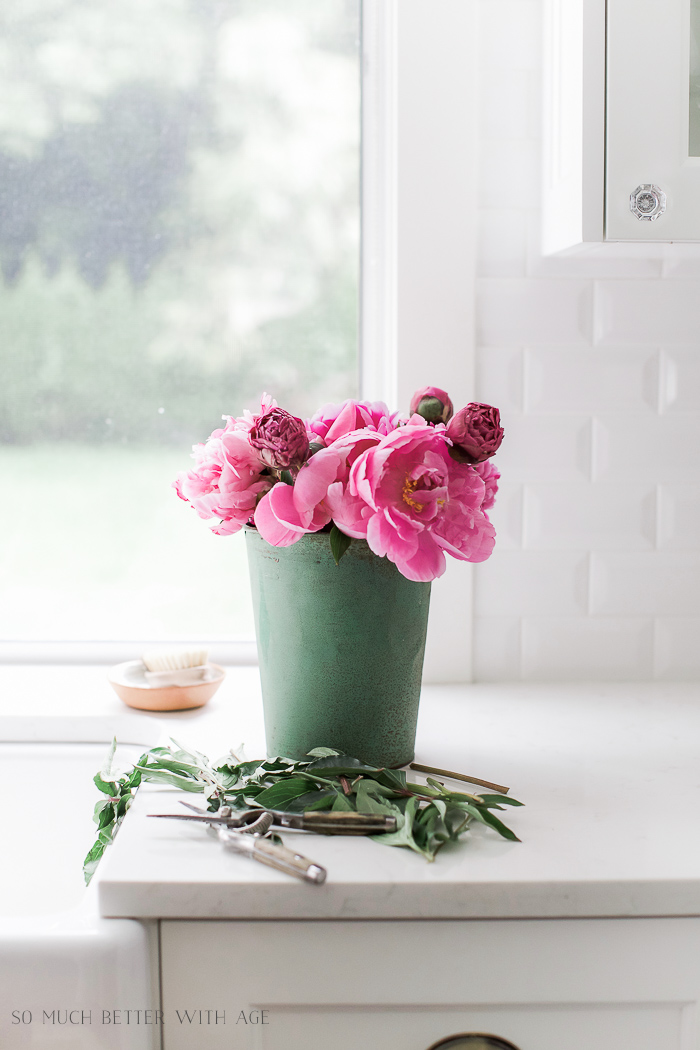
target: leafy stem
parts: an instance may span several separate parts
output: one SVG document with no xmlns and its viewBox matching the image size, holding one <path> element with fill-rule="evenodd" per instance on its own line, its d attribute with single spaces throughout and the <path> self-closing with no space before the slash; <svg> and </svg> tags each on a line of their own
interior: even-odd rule
<svg viewBox="0 0 700 1050">
<path fill-rule="evenodd" d="M 378 767 L 325 747 L 315 748 L 304 761 L 281 758 L 240 762 L 234 755 L 215 767 L 203 754 L 187 749 L 173 740 L 171 747 L 156 747 L 145 753 L 128 773 L 116 778 L 113 769 L 115 741 L 101 770 L 93 780 L 104 797 L 96 804 L 93 818 L 98 826 L 97 840 L 84 861 L 85 878 L 88 883 L 107 845 L 113 840 L 141 782 L 148 781 L 203 794 L 212 813 L 225 804 L 237 810 L 254 806 L 296 813 L 324 810 L 384 814 L 396 817 L 397 831 L 372 837 L 381 844 L 407 847 L 431 861 L 446 842 L 456 842 L 474 820 L 510 841 L 520 840 L 492 811 L 522 805 L 497 785 L 440 769 L 412 764 L 411 768 L 493 788 L 493 793 L 478 795 L 450 790 L 441 782 L 428 776 L 426 785 L 408 782 L 405 771 Z"/>
</svg>

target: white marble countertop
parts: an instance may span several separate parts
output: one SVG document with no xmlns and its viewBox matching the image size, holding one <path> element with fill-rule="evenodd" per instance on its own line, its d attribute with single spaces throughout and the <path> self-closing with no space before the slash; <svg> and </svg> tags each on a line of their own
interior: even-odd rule
<svg viewBox="0 0 700 1050">
<path fill-rule="evenodd" d="M 330 876 L 323 887 L 307 885 L 224 850 L 198 826 L 147 820 L 146 813 L 178 809 L 179 792 L 150 785 L 144 786 L 96 874 L 103 915 L 160 918 L 354 919 L 367 918 L 479 918 L 700 915 L 700 761 L 700 687 L 696 684 L 512 684 L 427 687 L 422 698 L 416 760 L 505 783 L 526 806 L 503 815 L 523 841 L 509 844 L 488 829 L 476 828 L 457 846 L 445 847 L 432 865 L 408 850 L 383 847 L 369 840 L 285 835 L 285 840 L 327 867 Z M 233 668 L 220 692 L 203 711 L 159 717 L 163 731 L 215 758 L 244 741 L 248 758 L 264 754 L 263 730 L 256 670 Z M 104 669 L 88 668 L 78 687 L 65 668 L 62 687 L 75 715 L 125 711 L 103 684 Z M 22 713 L 51 714 L 35 688 Z"/>
<path fill-rule="evenodd" d="M 407 850 L 386 848 L 368 840 L 286 835 L 286 840 L 329 868 L 325 886 L 306 885 L 225 851 L 200 828 L 145 819 L 147 811 L 177 810 L 178 792 L 145 785 L 96 874 L 102 914 L 113 916 L 200 918 L 477 918 L 700 915 L 700 685 L 691 683 L 548 684 L 508 684 L 428 687 L 423 691 L 416 760 L 505 783 L 526 806 L 503 815 L 523 841 L 509 844 L 487 829 L 475 828 L 458 847 L 445 847 L 433 865 Z M 216 758 L 244 741 L 250 758 L 263 754 L 264 742 L 257 670 L 234 667 L 214 699 L 203 710 L 162 716 L 129 712 L 109 688 L 104 667 L 9 667 L 0 668 L 0 713 L 37 719 L 97 717 L 116 728 L 127 712 L 134 737 L 142 718 L 145 740 L 153 740 L 154 727 Z"/>
</svg>

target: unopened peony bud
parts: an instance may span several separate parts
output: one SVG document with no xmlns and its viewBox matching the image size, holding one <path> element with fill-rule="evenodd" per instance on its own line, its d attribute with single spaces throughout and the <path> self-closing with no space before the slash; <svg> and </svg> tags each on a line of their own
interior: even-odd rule
<svg viewBox="0 0 700 1050">
<path fill-rule="evenodd" d="M 280 408 L 272 408 L 258 418 L 249 433 L 249 440 L 252 447 L 258 451 L 262 460 L 271 470 L 278 471 L 299 468 L 306 460 L 309 450 L 309 441 L 303 421 Z"/>
<path fill-rule="evenodd" d="M 453 405 L 447 393 L 439 388 L 430 386 L 416 391 L 412 398 L 410 405 L 410 415 L 419 414 L 427 421 L 431 423 L 447 423 L 453 415 Z"/>
<path fill-rule="evenodd" d="M 500 414 L 498 409 L 489 405 L 477 403 L 471 403 L 456 413 L 447 426 L 445 433 L 454 445 L 450 451 L 453 458 L 461 462 L 474 463 L 481 463 L 495 454 L 503 440 L 503 430 L 500 425 Z"/>
</svg>

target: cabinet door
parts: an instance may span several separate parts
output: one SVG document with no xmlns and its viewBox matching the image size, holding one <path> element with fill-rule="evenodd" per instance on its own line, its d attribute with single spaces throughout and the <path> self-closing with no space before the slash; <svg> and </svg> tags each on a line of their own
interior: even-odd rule
<svg viewBox="0 0 700 1050">
<path fill-rule="evenodd" d="M 697 0 L 608 0 L 607 20 L 606 237 L 613 240 L 699 241 L 700 235 L 700 4 Z M 643 196 L 642 208 L 634 212 L 630 209 L 630 195 L 644 185 L 665 194 L 665 210 L 653 209 L 650 195 Z"/>
<path fill-rule="evenodd" d="M 259 1050 L 426 1050 L 453 1035 L 487 1032 L 526 1050 L 700 1050 L 697 1013 L 700 996 L 700 919 L 623 919 L 619 920 L 344 922 L 162 922 L 161 937 L 165 1050 L 228 1050 L 232 1047 Z"/>
</svg>

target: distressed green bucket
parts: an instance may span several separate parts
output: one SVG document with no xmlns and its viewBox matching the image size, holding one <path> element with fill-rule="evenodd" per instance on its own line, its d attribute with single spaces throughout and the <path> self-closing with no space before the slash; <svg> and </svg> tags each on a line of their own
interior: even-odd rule
<svg viewBox="0 0 700 1050">
<path fill-rule="evenodd" d="M 431 585 L 407 580 L 388 559 L 375 556 L 364 540 L 354 540 L 337 566 L 332 556 L 327 533 L 308 534 L 291 547 L 273 547 L 254 529 L 248 528 L 246 536 L 258 648 L 268 755 L 302 759 L 313 747 L 326 746 L 382 766 L 398 767 L 413 760 Z"/>
</svg>

